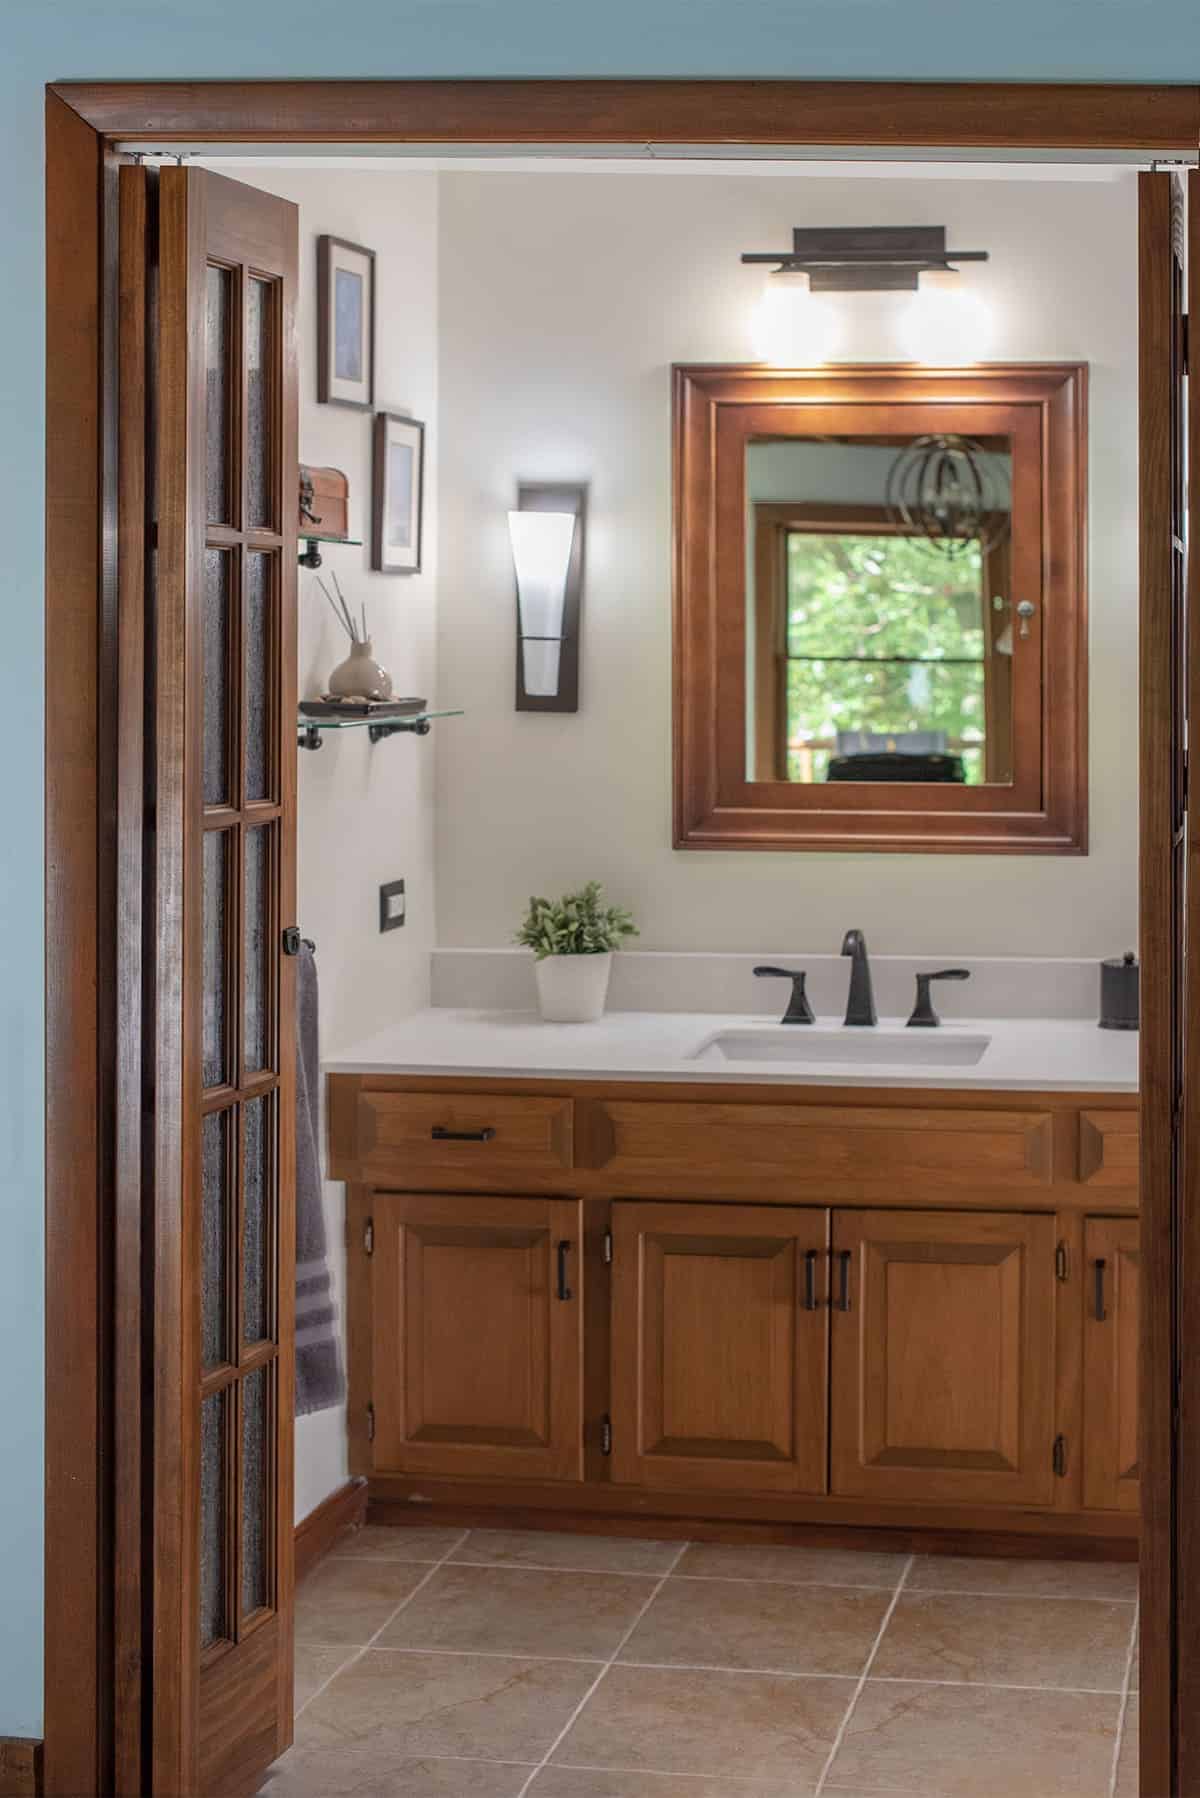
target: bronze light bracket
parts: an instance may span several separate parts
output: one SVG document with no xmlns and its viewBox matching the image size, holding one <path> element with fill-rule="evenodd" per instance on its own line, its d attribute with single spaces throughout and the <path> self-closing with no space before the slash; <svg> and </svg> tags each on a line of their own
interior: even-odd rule
<svg viewBox="0 0 1200 1798">
<path fill-rule="evenodd" d="M 861 227 L 794 227 L 791 252 L 746 252 L 741 256 L 742 263 L 774 265 L 774 273 L 806 273 L 813 292 L 917 291 L 922 272 L 956 272 L 957 263 L 988 261 L 988 251 L 954 251 L 947 248 L 945 226 Z"/>
</svg>

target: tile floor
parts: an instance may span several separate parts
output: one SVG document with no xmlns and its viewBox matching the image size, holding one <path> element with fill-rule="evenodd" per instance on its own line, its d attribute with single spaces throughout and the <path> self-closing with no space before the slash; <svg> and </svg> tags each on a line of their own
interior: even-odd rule
<svg viewBox="0 0 1200 1798">
<path fill-rule="evenodd" d="M 972 1560 L 771 1546 L 721 1546 L 613 1537 L 370 1526 L 344 1539 L 301 1588 L 297 1605 L 296 1741 L 265 1787 L 266 1798 L 816 1798 L 1137 1798 L 1136 1567 L 1130 1565 Z"/>
</svg>

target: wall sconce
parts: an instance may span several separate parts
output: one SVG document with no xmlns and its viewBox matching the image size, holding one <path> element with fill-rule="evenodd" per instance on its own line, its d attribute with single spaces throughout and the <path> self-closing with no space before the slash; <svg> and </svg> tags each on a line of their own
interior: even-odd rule
<svg viewBox="0 0 1200 1798">
<path fill-rule="evenodd" d="M 579 633 L 582 590 L 586 486 L 576 484 L 520 485 L 516 510 L 508 513 L 518 601 L 517 636 L 516 710 L 577 712 L 579 684 Z"/>
<path fill-rule="evenodd" d="M 988 261 L 987 251 L 952 251 L 947 248 L 945 227 L 920 226 L 916 227 L 821 227 L 793 229 L 793 248 L 786 252 L 748 252 L 740 258 L 744 264 L 773 264 L 775 274 L 805 274 L 812 292 L 918 291 L 921 273 L 956 273 L 956 263 Z"/>
</svg>

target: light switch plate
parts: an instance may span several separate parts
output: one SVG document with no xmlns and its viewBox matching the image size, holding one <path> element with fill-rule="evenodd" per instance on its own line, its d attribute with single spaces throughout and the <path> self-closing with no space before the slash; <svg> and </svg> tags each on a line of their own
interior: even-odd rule
<svg viewBox="0 0 1200 1798">
<path fill-rule="evenodd" d="M 381 933 L 403 927 L 405 923 L 406 913 L 405 881 L 400 879 L 380 885 L 379 894 L 379 926 Z"/>
</svg>

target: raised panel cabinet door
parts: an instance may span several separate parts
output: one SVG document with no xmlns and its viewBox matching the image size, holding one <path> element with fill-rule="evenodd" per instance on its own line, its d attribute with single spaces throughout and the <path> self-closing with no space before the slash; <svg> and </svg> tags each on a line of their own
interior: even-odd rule
<svg viewBox="0 0 1200 1798">
<path fill-rule="evenodd" d="M 822 1209 L 630 1202 L 613 1205 L 612 1467 L 614 1480 L 656 1489 L 822 1493 L 826 1490 L 828 1315 L 825 1290 L 828 1212 Z"/>
<path fill-rule="evenodd" d="M 1055 1242 L 1053 1217 L 1011 1213 L 840 1211 L 834 1212 L 831 1307 L 831 1490 L 837 1495 L 924 1502 L 1049 1505 L 1054 1495 Z"/>
<path fill-rule="evenodd" d="M 1083 1500 L 1088 1508 L 1137 1511 L 1139 1504 L 1139 1449 L 1138 1362 L 1140 1315 L 1139 1219 L 1131 1217 L 1085 1219 L 1086 1304 L 1084 1334 Z"/>
<path fill-rule="evenodd" d="M 378 1194 L 374 1203 L 372 1395 L 374 1471 L 563 1480 L 582 1479 L 582 1321 L 584 1301 L 580 1204 L 574 1200 Z"/>
</svg>

